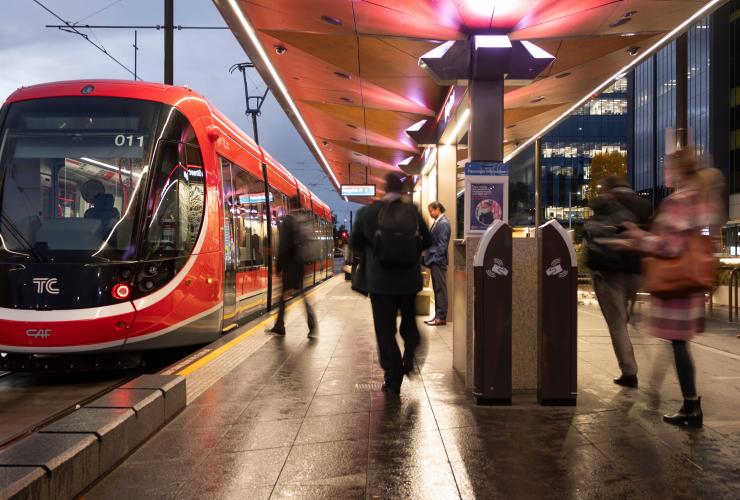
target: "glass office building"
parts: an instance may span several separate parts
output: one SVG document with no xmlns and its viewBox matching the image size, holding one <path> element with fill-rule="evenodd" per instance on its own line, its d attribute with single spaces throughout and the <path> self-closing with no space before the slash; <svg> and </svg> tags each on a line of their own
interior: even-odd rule
<svg viewBox="0 0 740 500">
<path fill-rule="evenodd" d="M 657 207 L 670 190 L 665 185 L 663 176 L 665 155 L 676 143 L 675 128 L 686 127 L 685 140 L 697 148 L 705 166 L 715 166 L 724 172 L 727 180 L 728 222 L 723 231 L 723 251 L 733 255 L 740 255 L 740 166 L 737 161 L 737 151 L 740 144 L 738 129 L 738 115 L 740 72 L 738 65 L 738 24 L 740 17 L 740 0 L 732 0 L 712 15 L 692 26 L 687 33 L 635 68 L 631 75 L 630 122 L 628 169 L 629 177 L 636 191 Z M 680 86 L 685 85 L 685 95 L 681 91 Z"/>
<path fill-rule="evenodd" d="M 628 107 L 628 79 L 620 79 L 598 96 L 585 104 L 562 123 L 543 137 L 541 141 L 542 192 L 543 220 L 556 219 L 565 225 L 571 226 L 582 223 L 590 214 L 585 197 L 584 187 L 589 183 L 591 161 L 595 154 L 617 151 L 627 155 Z"/>
<path fill-rule="evenodd" d="M 597 97 L 589 101 L 540 140 L 541 191 L 542 220 L 556 219 L 565 226 L 577 227 L 591 215 L 584 187 L 590 182 L 590 166 L 593 155 L 617 151 L 627 154 L 628 111 L 628 79 L 620 79 Z M 509 161 L 510 189 L 509 220 L 513 226 L 533 226 L 535 222 L 534 212 L 535 202 L 534 162 L 535 148 L 533 144 Z"/>
</svg>

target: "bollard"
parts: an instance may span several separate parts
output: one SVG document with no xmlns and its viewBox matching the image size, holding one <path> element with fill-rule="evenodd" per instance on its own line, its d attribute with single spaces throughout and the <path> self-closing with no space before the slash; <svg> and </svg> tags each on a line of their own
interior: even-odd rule
<svg viewBox="0 0 740 500">
<path fill-rule="evenodd" d="M 552 220 L 538 228 L 539 299 L 538 336 L 538 400 L 541 405 L 575 405 L 577 392 L 577 267 L 576 256 L 570 236 L 557 221 Z"/>
<path fill-rule="evenodd" d="M 473 373 L 474 385 L 473 392 L 478 405 L 511 405 L 512 381 L 512 227 L 498 219 L 486 231 L 480 241 L 474 260 L 474 352 Z"/>
</svg>

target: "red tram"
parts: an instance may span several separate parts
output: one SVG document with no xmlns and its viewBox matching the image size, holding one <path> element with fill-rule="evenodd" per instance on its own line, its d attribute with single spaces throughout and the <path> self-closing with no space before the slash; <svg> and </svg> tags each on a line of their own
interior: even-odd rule
<svg viewBox="0 0 740 500">
<path fill-rule="evenodd" d="M 302 207 L 312 211 L 325 258 L 306 268 L 305 283 L 310 286 L 332 275 L 332 229 L 330 209 L 205 99 L 188 88 L 160 84 L 102 80 L 52 83 L 22 88 L 11 95 L 0 110 L 0 352 L 40 355 L 60 353 L 138 351 L 210 342 L 240 322 L 264 312 L 280 292 L 280 277 L 273 272 L 281 219 L 293 208 L 290 201 L 300 195 Z"/>
</svg>

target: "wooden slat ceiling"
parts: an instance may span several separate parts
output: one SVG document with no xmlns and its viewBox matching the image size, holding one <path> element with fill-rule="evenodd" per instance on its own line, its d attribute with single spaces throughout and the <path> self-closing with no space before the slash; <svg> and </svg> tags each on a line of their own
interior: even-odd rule
<svg viewBox="0 0 740 500">
<path fill-rule="evenodd" d="M 633 58 L 627 51 L 630 47 L 647 48 L 698 10 L 706 1 L 635 0 L 238 0 L 239 8 L 252 25 L 339 182 L 356 183 L 379 182 L 387 170 L 397 169 L 399 161 L 421 152 L 404 130 L 419 120 L 433 118 L 448 90 L 438 86 L 418 64 L 419 57 L 444 41 L 466 39 L 473 33 L 506 32 L 512 40 L 530 40 L 556 57 L 553 63 L 532 84 L 508 90 L 505 95 L 505 150 L 507 154 L 554 119 Z M 247 52 L 254 53 L 227 0 L 213 0 Z M 281 56 L 273 49 L 278 46 L 288 49 Z M 629 22 L 616 23 L 627 15 Z M 536 96 L 546 99 L 531 103 Z M 567 77 L 555 78 L 567 72 Z"/>
</svg>

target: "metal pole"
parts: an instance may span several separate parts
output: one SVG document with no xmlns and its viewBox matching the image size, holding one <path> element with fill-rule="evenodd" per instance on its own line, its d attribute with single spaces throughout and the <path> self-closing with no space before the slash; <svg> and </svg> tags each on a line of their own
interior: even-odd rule
<svg viewBox="0 0 740 500">
<path fill-rule="evenodd" d="M 259 146 L 259 140 L 257 122 L 257 114 L 255 113 L 251 113 L 253 129 L 255 143 Z"/>
<path fill-rule="evenodd" d="M 137 54 L 138 50 L 137 41 L 137 30 L 135 30 L 134 43 L 133 48 L 134 46 L 134 80 L 137 80 Z"/>
<path fill-rule="evenodd" d="M 572 197 L 573 193 L 569 191 L 568 199 L 569 197 L 569 206 L 568 204 L 569 210 L 569 218 L 568 216 L 569 222 L 569 230 L 572 229 Z"/>
<path fill-rule="evenodd" d="M 541 178 L 542 174 L 541 165 L 541 139 L 539 138 L 535 140 L 535 171 L 534 175 L 535 179 L 535 227 L 539 227 L 542 222 L 541 191 Z"/>
<path fill-rule="evenodd" d="M 350 211 L 350 232 L 353 225 L 353 213 L 354 212 Z"/>
<path fill-rule="evenodd" d="M 174 0 L 164 0 L 164 77 L 164 83 L 166 84 L 173 85 L 173 47 L 174 41 L 173 37 L 174 33 Z"/>
</svg>

